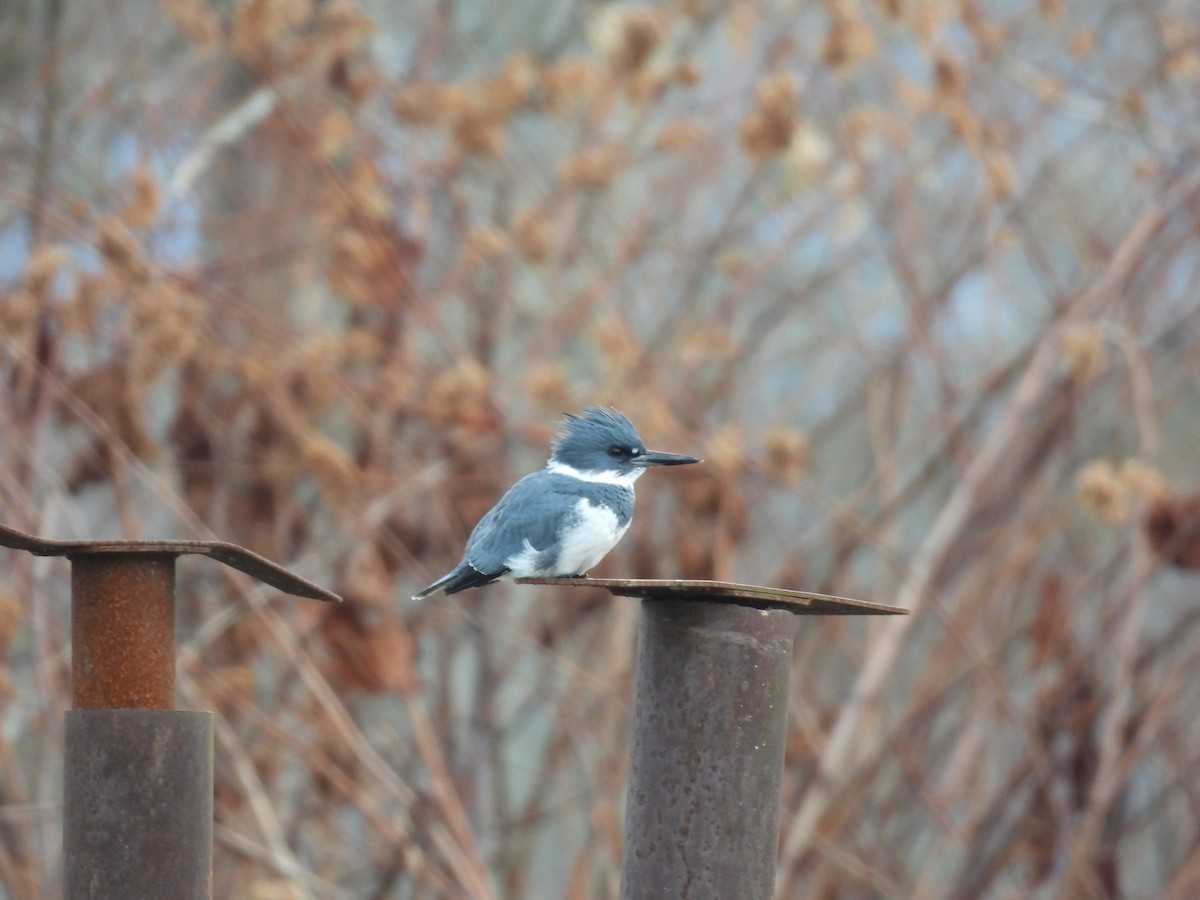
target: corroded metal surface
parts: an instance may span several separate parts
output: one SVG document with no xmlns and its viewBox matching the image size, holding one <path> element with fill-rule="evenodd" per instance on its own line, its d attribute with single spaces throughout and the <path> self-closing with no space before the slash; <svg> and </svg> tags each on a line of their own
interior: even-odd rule
<svg viewBox="0 0 1200 900">
<path fill-rule="evenodd" d="M 72 560 L 72 706 L 77 709 L 171 709 L 174 705 L 175 671 L 175 641 L 174 554 L 141 554 L 83 555 Z"/>
<path fill-rule="evenodd" d="M 644 603 L 637 653 L 633 737 L 627 797 L 621 895 L 624 900 L 668 897 L 677 900 L 766 900 L 772 896 L 777 850 L 781 774 L 786 737 L 788 679 L 795 626 L 792 616 L 781 610 L 761 611 L 738 605 L 666 599 Z"/>
<path fill-rule="evenodd" d="M 62 556 L 74 558 L 91 555 L 128 554 L 167 554 L 172 556 L 189 555 L 206 556 L 247 574 L 285 593 L 297 596 L 333 602 L 341 602 L 339 596 L 294 574 L 276 563 L 237 545 L 224 542 L 178 541 L 73 541 L 44 539 L 0 525 L 0 546 L 23 550 L 41 556 Z"/>
<path fill-rule="evenodd" d="M 213 786 L 212 776 L 213 718 L 209 712 L 171 710 L 79 710 L 67 712 L 64 763 L 64 900 L 111 900 L 115 898 L 170 898 L 174 900 L 207 900 L 211 895 Z"/>
<path fill-rule="evenodd" d="M 68 711 L 64 779 L 64 898 L 211 898 L 213 773 L 211 713 L 174 710 L 175 662 L 175 561 L 181 555 L 206 555 L 292 595 L 337 602 L 342 598 L 239 546 L 221 542 L 159 541 L 63 541 L 43 539 L 0 525 L 0 545 L 44 556 L 66 556 L 72 562 L 72 711 Z"/>
<path fill-rule="evenodd" d="M 738 605 L 759 609 L 783 609 L 799 615 L 907 615 L 909 610 L 899 607 L 816 593 L 717 581 L 697 580 L 562 578 L 520 578 L 515 583 L 604 588 L 617 595 L 647 598 L 673 597 L 681 600 Z"/>
<path fill-rule="evenodd" d="M 715 581 L 630 579 L 528 578 L 517 583 L 603 588 L 614 594 L 645 598 L 637 655 L 633 735 L 627 796 L 621 894 L 623 900 L 670 897 L 680 900 L 767 900 L 773 895 L 778 837 L 780 787 L 787 730 L 787 692 L 795 623 L 792 615 L 905 615 L 903 608 L 808 592 Z"/>
</svg>

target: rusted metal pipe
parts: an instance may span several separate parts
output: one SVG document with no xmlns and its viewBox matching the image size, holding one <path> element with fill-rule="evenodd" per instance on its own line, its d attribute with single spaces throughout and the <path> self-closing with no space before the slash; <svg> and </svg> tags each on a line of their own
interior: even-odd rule
<svg viewBox="0 0 1200 900">
<path fill-rule="evenodd" d="M 162 898 L 202 900 L 211 896 L 213 753 L 212 713 L 175 710 L 175 559 L 182 555 L 206 555 L 286 592 L 336 602 L 340 597 L 241 547 L 223 542 L 169 541 L 64 541 L 41 538 L 0 525 L 0 545 L 44 556 L 66 556 L 72 561 L 72 710 L 67 713 L 64 764 L 64 897 L 68 900 L 106 900 L 110 898 Z"/>
<path fill-rule="evenodd" d="M 627 801 L 621 897 L 627 900 L 671 897 L 680 900 L 765 900 L 772 897 L 777 850 L 780 790 L 786 734 L 788 685 L 795 621 L 789 612 L 693 601 L 652 599 L 645 601 L 637 653 L 633 735 Z"/>
<path fill-rule="evenodd" d="M 211 895 L 213 791 L 213 716 L 210 712 L 154 709 L 96 709 L 67 711 L 64 763 L 64 896 L 68 900 L 109 900 L 113 898 L 171 898 L 175 900 L 207 900 Z"/>
<path fill-rule="evenodd" d="M 618 595 L 644 598 L 638 644 L 631 763 L 628 787 L 621 895 L 623 899 L 668 898 L 675 900 L 765 900 L 772 896 L 777 851 L 780 790 L 787 729 L 787 689 L 796 616 L 905 615 L 904 608 L 811 592 L 707 580 L 589 579 L 517 579 L 518 583 L 543 584 L 574 588 L 600 587 Z"/>
<path fill-rule="evenodd" d="M 72 560 L 72 704 L 75 709 L 172 709 L 175 704 L 175 555 L 154 553 L 129 554 L 75 556 Z"/>
</svg>

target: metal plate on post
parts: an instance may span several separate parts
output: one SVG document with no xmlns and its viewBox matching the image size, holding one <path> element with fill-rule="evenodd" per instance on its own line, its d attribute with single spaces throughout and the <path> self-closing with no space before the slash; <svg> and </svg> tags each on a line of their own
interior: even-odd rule
<svg viewBox="0 0 1200 900">
<path fill-rule="evenodd" d="M 341 602 L 340 596 L 298 576 L 270 560 L 232 543 L 196 541 L 143 541 L 109 540 L 94 541 L 45 539 L 0 525 L 0 546 L 23 550 L 41 556 L 81 557 L 90 555 L 133 554 L 200 555 L 214 559 L 255 578 L 290 595 L 332 602 Z"/>
<path fill-rule="evenodd" d="M 516 583 L 603 588 L 614 594 L 645 599 L 636 660 L 634 716 L 624 835 L 621 900 L 669 897 L 681 900 L 768 900 L 773 894 L 778 835 L 780 788 L 787 735 L 787 697 L 795 623 L 790 615 L 906 615 L 907 609 L 822 594 L 708 580 L 525 578 Z"/>
<path fill-rule="evenodd" d="M 578 587 L 595 587 L 607 589 L 615 595 L 637 597 L 645 599 L 676 599 L 731 604 L 760 609 L 783 609 L 798 615 L 907 615 L 909 611 L 900 607 L 817 593 L 710 580 L 632 579 L 584 578 L 521 578 L 514 580 L 519 584 L 535 584 Z"/>
<path fill-rule="evenodd" d="M 67 899 L 160 898 L 207 900 L 211 895 L 213 780 L 213 714 L 175 710 L 174 569 L 177 556 L 206 555 L 288 594 L 338 603 L 342 598 L 237 545 L 222 542 L 48 540 L 0 525 L 0 545 L 38 555 L 67 557 L 72 563 L 72 690 L 74 710 L 67 711 L 64 765 L 64 895 Z"/>
</svg>

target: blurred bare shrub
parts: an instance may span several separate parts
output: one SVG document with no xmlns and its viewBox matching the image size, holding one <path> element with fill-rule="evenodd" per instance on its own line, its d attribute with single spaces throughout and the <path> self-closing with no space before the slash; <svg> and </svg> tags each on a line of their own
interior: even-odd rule
<svg viewBox="0 0 1200 900">
<path fill-rule="evenodd" d="M 798 643 L 779 873 L 781 897 L 1194 896 L 1200 889 L 1194 792 L 1200 700 L 1189 686 L 1200 659 L 1197 556 L 1200 138 L 1200 7 L 1194 3 L 924 2 L 511 4 L 367 3 L 356 0 L 121 0 L 103 7 L 30 0 L 0 10 L 0 520 L 48 536 L 217 537 L 245 544 L 345 593 L 342 609 L 271 597 L 229 574 L 183 565 L 181 702 L 218 711 L 216 895 L 236 897 L 615 897 L 637 606 L 602 595 L 547 596 L 502 587 L 415 607 L 404 598 L 454 562 L 468 529 L 515 477 L 540 464 L 560 413 L 590 402 L 620 405 L 653 446 L 705 455 L 707 465 L 644 480 L 635 528 L 597 573 L 732 578 L 904 603 L 915 612 L 906 622 L 805 621 Z M 65 568 L 7 552 L 0 557 L 0 883 L 11 898 L 54 896 L 60 868 L 58 759 L 69 643 Z"/>
</svg>

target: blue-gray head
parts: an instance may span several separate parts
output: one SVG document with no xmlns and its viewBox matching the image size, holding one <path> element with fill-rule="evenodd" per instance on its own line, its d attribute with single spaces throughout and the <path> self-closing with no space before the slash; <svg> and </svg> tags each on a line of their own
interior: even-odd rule
<svg viewBox="0 0 1200 900">
<path fill-rule="evenodd" d="M 549 468 L 578 476 L 594 476 L 591 480 L 610 480 L 631 485 L 644 470 L 651 467 L 696 463 L 702 461 L 695 457 L 647 450 L 636 429 L 626 416 L 612 408 L 586 407 L 581 415 L 566 415 L 560 432 L 553 442 Z"/>
</svg>

